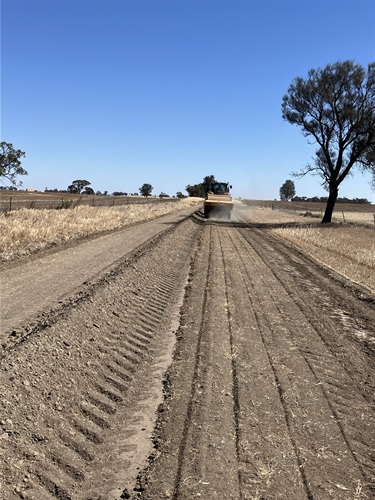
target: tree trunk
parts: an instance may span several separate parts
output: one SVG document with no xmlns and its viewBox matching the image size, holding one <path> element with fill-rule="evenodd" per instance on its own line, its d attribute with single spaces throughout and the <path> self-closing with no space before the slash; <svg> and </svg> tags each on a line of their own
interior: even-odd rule
<svg viewBox="0 0 375 500">
<path fill-rule="evenodd" d="M 321 223 L 331 223 L 333 211 L 338 195 L 338 189 L 335 185 L 335 187 L 330 187 L 330 190 L 328 199 L 324 215 L 322 220 Z"/>
</svg>

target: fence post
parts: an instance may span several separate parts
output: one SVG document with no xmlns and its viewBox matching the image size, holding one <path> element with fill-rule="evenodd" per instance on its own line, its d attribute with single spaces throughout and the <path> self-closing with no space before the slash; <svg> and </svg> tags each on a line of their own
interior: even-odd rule
<svg viewBox="0 0 375 500">
<path fill-rule="evenodd" d="M 342 210 L 343 221 L 346 222 L 344 213 Z"/>
<path fill-rule="evenodd" d="M 12 197 L 10 197 L 9 202 L 9 211 L 13 210 L 12 209 Z"/>
<path fill-rule="evenodd" d="M 373 214 L 374 224 L 375 226 L 375 214 Z"/>
</svg>

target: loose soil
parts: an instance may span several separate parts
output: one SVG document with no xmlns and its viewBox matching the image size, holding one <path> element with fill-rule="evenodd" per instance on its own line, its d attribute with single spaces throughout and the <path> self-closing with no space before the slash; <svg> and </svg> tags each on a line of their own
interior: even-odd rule
<svg viewBox="0 0 375 500">
<path fill-rule="evenodd" d="M 242 220 L 234 223 L 203 219 L 200 213 L 167 224 L 165 230 L 142 240 L 141 245 L 113 258 L 100 257 L 103 264 L 88 284 L 67 292 L 58 308 L 58 295 L 36 308 L 32 304 L 48 287 L 50 273 L 34 284 L 21 316 L 8 321 L 2 337 L 0 419 L 0 497 L 4 499 L 167 499 L 357 499 L 375 498 L 375 418 L 374 407 L 375 367 L 375 322 L 374 297 L 354 292 L 356 287 L 272 235 L 267 227 L 258 228 L 242 213 Z M 56 269 L 67 263 L 79 246 L 54 254 Z M 19 279 L 18 266 L 12 267 L 13 275 Z M 110 236 L 102 248 L 112 245 Z M 29 263 L 30 267 L 38 266 L 38 259 Z"/>
</svg>

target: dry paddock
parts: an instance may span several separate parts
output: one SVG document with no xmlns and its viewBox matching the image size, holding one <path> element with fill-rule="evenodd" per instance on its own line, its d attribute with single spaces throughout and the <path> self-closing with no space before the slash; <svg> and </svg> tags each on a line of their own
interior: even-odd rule
<svg viewBox="0 0 375 500">
<path fill-rule="evenodd" d="M 46 193 L 36 192 L 16 191 L 0 190 L 0 211 L 8 212 L 13 210 L 28 209 L 57 209 L 74 208 L 80 206 L 105 207 L 110 207 L 133 204 L 162 203 L 165 201 L 174 201 L 178 202 L 177 198 L 168 197 L 162 198 L 153 196 L 149 197 L 137 196 L 120 196 L 102 195 L 98 196 L 94 195 L 81 195 L 66 193 Z"/>
</svg>

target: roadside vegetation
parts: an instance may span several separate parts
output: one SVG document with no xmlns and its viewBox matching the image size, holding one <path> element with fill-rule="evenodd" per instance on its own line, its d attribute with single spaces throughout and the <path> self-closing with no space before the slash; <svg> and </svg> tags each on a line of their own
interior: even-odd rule
<svg viewBox="0 0 375 500">
<path fill-rule="evenodd" d="M 290 227 L 274 229 L 271 231 L 310 255 L 319 261 L 355 282 L 364 285 L 375 293 L 375 230 L 370 228 L 356 227 L 345 227 L 336 225 L 332 227 L 311 226 L 303 227 Z"/>
<path fill-rule="evenodd" d="M 73 209 L 59 210 L 40 210 L 24 209 L 0 213 L 0 261 L 7 261 L 32 254 L 50 247 L 69 243 L 88 236 L 123 227 L 138 222 L 150 220 L 191 204 L 197 203 L 196 199 L 187 198 L 178 202 L 166 202 L 154 204 L 136 205 L 124 205 L 117 207 L 101 207 L 79 206 Z"/>
</svg>

